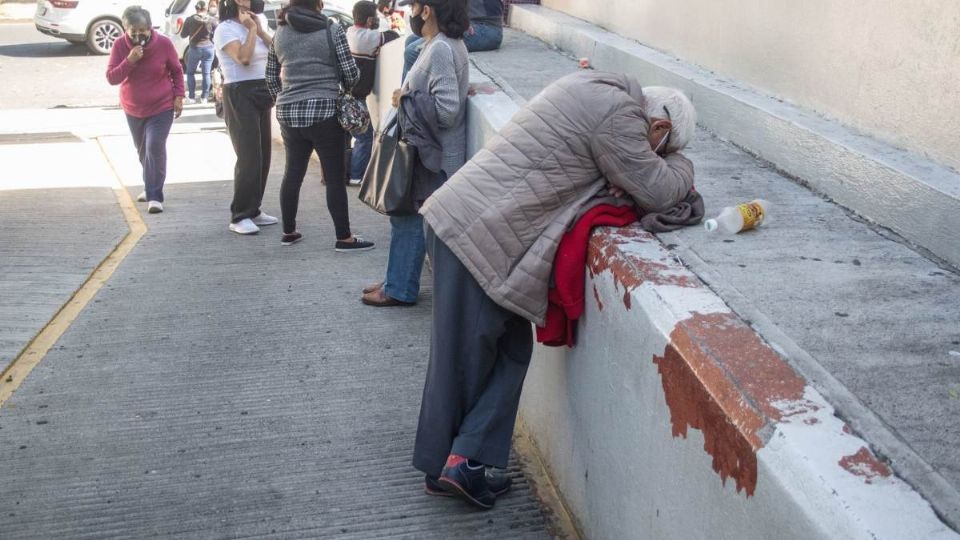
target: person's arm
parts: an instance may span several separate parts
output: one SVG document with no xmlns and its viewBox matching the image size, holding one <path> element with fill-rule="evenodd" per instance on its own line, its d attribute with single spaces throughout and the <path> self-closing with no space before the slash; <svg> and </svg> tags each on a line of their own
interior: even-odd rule
<svg viewBox="0 0 960 540">
<path fill-rule="evenodd" d="M 242 42 L 238 40 L 231 41 L 222 46 L 222 50 L 233 59 L 237 62 L 245 66 L 249 65 L 253 57 L 258 36 L 256 23 L 251 15 L 245 13 L 241 13 L 238 20 L 241 22 L 247 31 L 247 34 Z"/>
<path fill-rule="evenodd" d="M 334 25 L 334 40 L 336 57 L 339 67 L 341 82 L 346 90 L 354 87 L 359 80 L 360 72 L 355 60 L 350 51 L 345 32 L 340 25 Z"/>
<path fill-rule="evenodd" d="M 680 153 L 671 153 L 662 158 L 650 148 L 646 130 L 647 123 L 638 106 L 614 111 L 592 135 L 590 143 L 595 162 L 610 184 L 623 190 L 645 211 L 661 212 L 670 209 L 685 197 L 693 185 L 694 165 Z"/>
<path fill-rule="evenodd" d="M 266 64 L 265 75 L 266 84 L 271 95 L 275 102 L 277 97 L 282 90 L 282 83 L 280 75 L 281 67 L 273 45 L 269 50 Z"/>
<path fill-rule="evenodd" d="M 182 112 L 185 93 L 184 84 L 184 73 L 173 45 L 169 40 L 165 40 L 167 52 L 166 66 L 170 75 L 173 84 L 174 102 L 174 114 L 175 118 L 179 118 Z"/>
<path fill-rule="evenodd" d="M 181 38 L 190 38 L 193 32 L 196 20 L 195 16 L 190 16 L 192 17 L 187 18 L 183 25 L 179 34 Z"/>
<path fill-rule="evenodd" d="M 118 85 L 124 82 L 133 70 L 136 64 L 143 55 L 142 47 L 137 46 L 129 50 L 121 42 L 124 40 L 118 39 L 115 45 L 111 50 L 108 66 L 106 73 L 106 77 L 110 85 Z"/>
<path fill-rule="evenodd" d="M 273 40 L 273 35 L 270 30 L 265 15 L 260 14 L 253 17 L 257 25 L 257 35 L 267 47 L 271 47 Z"/>
<path fill-rule="evenodd" d="M 441 42 L 432 47 L 429 65 L 428 90 L 435 100 L 438 122 L 441 128 L 449 128 L 453 127 L 458 118 L 461 107 L 459 81 L 457 80 L 456 69 L 452 50 L 447 43 Z"/>
</svg>

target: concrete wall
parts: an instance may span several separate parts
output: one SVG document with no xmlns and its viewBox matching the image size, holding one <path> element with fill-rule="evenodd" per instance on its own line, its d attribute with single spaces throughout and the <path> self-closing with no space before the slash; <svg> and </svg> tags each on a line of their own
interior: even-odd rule
<svg viewBox="0 0 960 540">
<path fill-rule="evenodd" d="M 957 82 L 960 78 L 960 3 L 953 0 L 856 0 L 850 1 L 814 0 L 799 2 L 790 0 L 719 2 L 707 0 L 679 0 L 665 3 L 657 0 L 543 0 L 541 4 L 586 20 L 644 44 L 834 118 L 879 139 L 925 155 L 955 169 L 960 169 L 960 149 L 956 126 L 960 124 L 960 106 L 957 99 Z"/>
</svg>

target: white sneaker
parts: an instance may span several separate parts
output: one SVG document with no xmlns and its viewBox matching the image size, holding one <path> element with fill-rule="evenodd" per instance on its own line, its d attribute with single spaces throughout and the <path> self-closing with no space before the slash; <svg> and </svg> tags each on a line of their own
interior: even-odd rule
<svg viewBox="0 0 960 540">
<path fill-rule="evenodd" d="M 258 233 L 260 229 L 250 218 L 244 219 L 236 223 L 230 223 L 228 227 L 230 231 L 243 235 L 250 235 Z"/>
<path fill-rule="evenodd" d="M 148 210 L 147 208 L 148 213 L 153 214 L 159 213 L 163 212 L 163 207 L 161 202 L 157 201 L 149 201 L 148 204 Z"/>
<path fill-rule="evenodd" d="M 362 179 L 356 178 L 352 178 L 348 180 L 348 185 L 353 187 L 360 186 L 362 183 Z"/>
<path fill-rule="evenodd" d="M 262 211 L 261 210 L 260 214 L 253 218 L 252 221 L 255 225 L 262 226 L 277 224 L 279 220 L 275 217 L 269 215 Z"/>
<path fill-rule="evenodd" d="M 143 191 L 138 194 L 136 201 L 140 202 L 146 202 L 146 195 L 145 191 Z"/>
</svg>

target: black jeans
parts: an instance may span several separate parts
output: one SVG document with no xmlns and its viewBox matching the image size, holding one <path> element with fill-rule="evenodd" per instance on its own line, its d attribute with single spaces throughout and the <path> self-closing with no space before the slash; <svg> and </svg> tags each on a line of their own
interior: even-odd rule
<svg viewBox="0 0 960 540">
<path fill-rule="evenodd" d="M 456 256 L 427 226 L 425 236 L 427 249 L 431 257 L 434 278 L 433 322 L 430 354 L 415 443 L 413 465 L 428 475 L 439 476 L 448 455 L 453 453 L 496 467 L 506 468 L 522 388 L 533 350 L 533 336 L 530 322 L 495 303 Z"/>
<path fill-rule="evenodd" d="M 311 153 L 316 151 L 320 162 L 325 185 L 327 208 L 334 223 L 337 240 L 342 240 L 351 237 L 345 173 L 346 135 L 335 116 L 307 127 L 297 128 L 281 125 L 281 131 L 286 153 L 286 166 L 280 190 L 280 200 L 284 233 L 295 232 L 300 190 L 307 170 Z"/>
<path fill-rule="evenodd" d="M 227 84 L 223 86 L 223 105 L 225 124 L 237 157 L 234 173 L 234 194 L 231 209 L 233 223 L 259 215 L 270 167 L 272 142 L 271 135 L 271 112 L 273 101 L 263 79 L 260 79 Z"/>
</svg>

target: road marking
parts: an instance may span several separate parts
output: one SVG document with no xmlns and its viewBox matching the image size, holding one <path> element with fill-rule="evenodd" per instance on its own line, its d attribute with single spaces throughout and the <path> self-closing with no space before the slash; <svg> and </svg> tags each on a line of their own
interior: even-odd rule
<svg viewBox="0 0 960 540">
<path fill-rule="evenodd" d="M 0 408 L 10 398 L 30 373 L 43 359 L 48 352 L 78 317 L 87 304 L 91 301 L 146 232 L 147 228 L 120 176 L 98 138 L 97 144 L 105 160 L 114 174 L 117 185 L 113 190 L 129 228 L 129 232 L 92 272 L 85 282 L 81 285 L 46 325 L 27 345 L 0 375 Z"/>
</svg>

